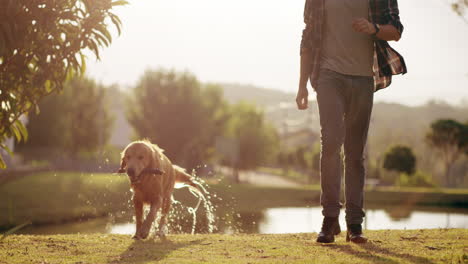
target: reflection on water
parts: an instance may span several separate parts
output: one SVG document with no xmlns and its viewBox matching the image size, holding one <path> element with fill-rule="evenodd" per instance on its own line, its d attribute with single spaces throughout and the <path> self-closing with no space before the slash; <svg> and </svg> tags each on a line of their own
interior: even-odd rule
<svg viewBox="0 0 468 264">
<path fill-rule="evenodd" d="M 122 224 L 115 224 L 111 226 L 110 227 L 108 230 L 105 230 L 109 233 L 114 234 L 133 234 L 135 233 L 135 229 L 136 227 L 134 223 L 124 223 Z"/>
<path fill-rule="evenodd" d="M 320 207 L 302 207 L 300 208 L 271 208 L 261 212 L 251 212 L 237 213 L 228 218 L 218 217 L 217 228 L 219 233 L 232 233 L 236 232 L 249 233 L 291 233 L 318 232 L 321 226 L 322 218 Z M 367 209 L 364 228 L 373 230 L 384 229 L 417 229 L 440 228 L 468 228 L 468 210 L 462 209 L 445 210 L 438 208 L 418 208 L 406 211 L 402 214 L 394 213 L 400 210 L 396 207 L 381 209 Z M 77 223 L 29 228 L 22 231 L 22 233 L 37 234 L 95 233 L 130 234 L 135 233 L 135 225 L 130 217 L 117 219 L 101 218 Z M 178 218 L 179 222 L 172 220 L 172 229 L 170 233 L 190 233 L 192 224 L 191 217 Z M 201 216 L 197 225 L 196 233 L 206 233 L 206 223 Z M 340 222 L 345 230 L 344 213 L 340 217 Z"/>
<path fill-rule="evenodd" d="M 419 229 L 442 228 L 468 228 L 468 214 L 464 213 L 432 212 L 416 211 L 412 211 L 407 218 L 393 219 L 384 209 L 377 209 L 373 210 L 367 210 L 363 228 L 372 230 L 391 229 Z M 320 229 L 322 220 L 321 207 L 312 207 L 310 208 L 273 208 L 266 210 L 264 219 L 259 225 L 259 233 L 287 233 L 318 232 Z M 340 216 L 340 224 L 345 230 L 345 217 L 343 213 Z"/>
</svg>

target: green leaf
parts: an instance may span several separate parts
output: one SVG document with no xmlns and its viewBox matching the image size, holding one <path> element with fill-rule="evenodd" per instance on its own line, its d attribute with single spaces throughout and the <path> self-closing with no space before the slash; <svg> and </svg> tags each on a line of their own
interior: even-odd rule
<svg viewBox="0 0 468 264">
<path fill-rule="evenodd" d="M 92 40 L 89 40 L 88 42 L 88 46 L 90 46 L 89 48 L 93 51 L 96 56 L 98 60 L 100 60 L 99 51 L 97 44 Z"/>
<path fill-rule="evenodd" d="M 77 69 L 75 70 L 80 70 L 80 66 L 81 68 L 80 64 L 77 59 L 75 54 L 69 57 L 69 61 L 72 66 L 72 68 Z"/>
<path fill-rule="evenodd" d="M 110 13 L 109 15 L 113 24 L 116 26 L 118 33 L 118 35 L 121 35 L 121 24 L 122 24 L 120 19 L 119 18 L 119 17 L 114 14 Z"/>
<path fill-rule="evenodd" d="M 120 26 L 122 23 L 122 22 L 120 18 L 116 15 L 112 13 L 109 13 L 109 15 L 111 18 L 112 19 L 116 21 L 116 24 L 117 22 Z"/>
<path fill-rule="evenodd" d="M 113 6 L 120 6 L 129 4 L 128 1 L 122 0 L 117 0 L 119 1 L 115 1 L 110 4 Z"/>
<path fill-rule="evenodd" d="M 108 47 L 110 43 L 108 41 L 103 35 L 97 32 L 95 32 L 96 40 L 99 42 L 100 46 L 106 46 Z"/>
<path fill-rule="evenodd" d="M 52 90 L 51 82 L 50 80 L 46 80 L 44 84 L 45 89 L 47 93 L 50 93 Z"/>
<path fill-rule="evenodd" d="M 84 75 L 86 71 L 86 56 L 82 53 L 80 53 L 81 61 L 81 75 Z"/>
<path fill-rule="evenodd" d="M 66 71 L 66 80 L 70 80 L 74 78 L 75 76 L 75 72 L 72 67 L 68 67 Z"/>
<path fill-rule="evenodd" d="M 3 144 L 1 144 L 1 148 L 4 149 L 11 157 L 13 154 L 13 153 L 9 147 Z"/>
<path fill-rule="evenodd" d="M 17 128 L 20 132 L 22 136 L 22 138 L 25 142 L 28 138 L 28 132 L 26 128 L 23 123 L 19 120 L 18 119 L 15 123 L 15 124 Z"/>
<path fill-rule="evenodd" d="M 4 160 L 0 152 L 0 169 L 6 169 L 6 165 Z"/>
<path fill-rule="evenodd" d="M 100 24 L 96 26 L 96 30 L 105 36 L 105 37 L 108 41 L 110 44 L 112 41 L 112 37 L 110 33 L 106 27 L 104 25 Z M 98 35 L 97 33 L 96 35 Z"/>
<path fill-rule="evenodd" d="M 18 128 L 14 125 L 10 126 L 10 130 L 12 134 L 13 133 L 17 141 L 21 141 L 21 133 Z M 6 149 L 6 146 L 5 147 Z"/>
</svg>

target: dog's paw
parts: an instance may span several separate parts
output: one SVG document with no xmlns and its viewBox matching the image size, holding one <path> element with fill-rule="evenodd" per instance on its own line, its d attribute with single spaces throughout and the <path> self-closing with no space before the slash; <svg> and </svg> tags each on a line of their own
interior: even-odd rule
<svg viewBox="0 0 468 264">
<path fill-rule="evenodd" d="M 161 226 L 159 230 L 155 233 L 155 235 L 161 237 L 165 237 L 167 235 L 168 231 L 168 229 L 166 225 L 162 225 L 164 226 Z"/>
<path fill-rule="evenodd" d="M 160 230 L 156 232 L 155 235 L 161 238 L 164 238 L 165 237 L 167 233 L 162 230 Z"/>
<path fill-rule="evenodd" d="M 167 240 L 166 234 L 168 233 L 161 230 L 157 231 L 159 232 L 156 232 L 154 237 L 157 238 L 159 238 L 162 242 L 166 242 Z"/>
</svg>

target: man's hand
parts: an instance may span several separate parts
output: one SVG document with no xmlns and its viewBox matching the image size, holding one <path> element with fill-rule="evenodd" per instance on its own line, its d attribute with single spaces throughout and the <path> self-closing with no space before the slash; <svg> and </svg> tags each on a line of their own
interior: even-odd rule
<svg viewBox="0 0 468 264">
<path fill-rule="evenodd" d="M 379 39 L 389 41 L 397 41 L 401 38 L 401 33 L 398 31 L 396 27 L 390 24 L 382 25 L 381 23 L 379 26 L 379 31 L 376 36 Z M 366 19 L 364 18 L 358 18 L 353 20 L 352 24 L 352 28 L 357 32 L 372 35 L 376 33 L 376 29 L 374 25 Z"/>
<path fill-rule="evenodd" d="M 296 99 L 296 102 L 299 110 L 304 110 L 308 108 L 308 92 L 307 88 L 299 88 L 298 91 Z"/>
<path fill-rule="evenodd" d="M 376 30 L 373 24 L 368 21 L 367 19 L 363 18 L 356 18 L 358 19 L 354 19 L 352 25 L 353 29 L 357 32 L 368 34 L 370 35 L 375 34 Z"/>
</svg>

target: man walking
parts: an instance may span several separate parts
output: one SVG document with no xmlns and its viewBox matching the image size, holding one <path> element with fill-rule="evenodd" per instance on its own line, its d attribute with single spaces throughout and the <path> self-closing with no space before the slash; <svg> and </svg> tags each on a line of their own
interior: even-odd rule
<svg viewBox="0 0 468 264">
<path fill-rule="evenodd" d="M 389 86 L 393 75 L 406 73 L 406 67 L 402 56 L 390 47 L 387 41 L 398 41 L 403 31 L 403 26 L 400 21 L 397 0 L 306 0 L 304 14 L 305 28 L 302 36 L 300 81 L 296 101 L 299 109 L 306 109 L 308 105 L 307 83 L 309 79 L 317 95 L 321 129 L 321 158 L 320 165 L 322 214 L 325 218 L 316 242 L 327 243 L 334 242 L 335 236 L 341 232 L 338 220 L 341 207 L 340 201 L 341 173 L 341 148 L 344 144 L 346 217 L 347 229 L 347 241 L 364 244 L 368 239 L 362 234 L 362 223 L 365 215 L 363 209 L 363 196 L 365 173 L 363 157 L 373 103 L 373 92 Z"/>
</svg>

